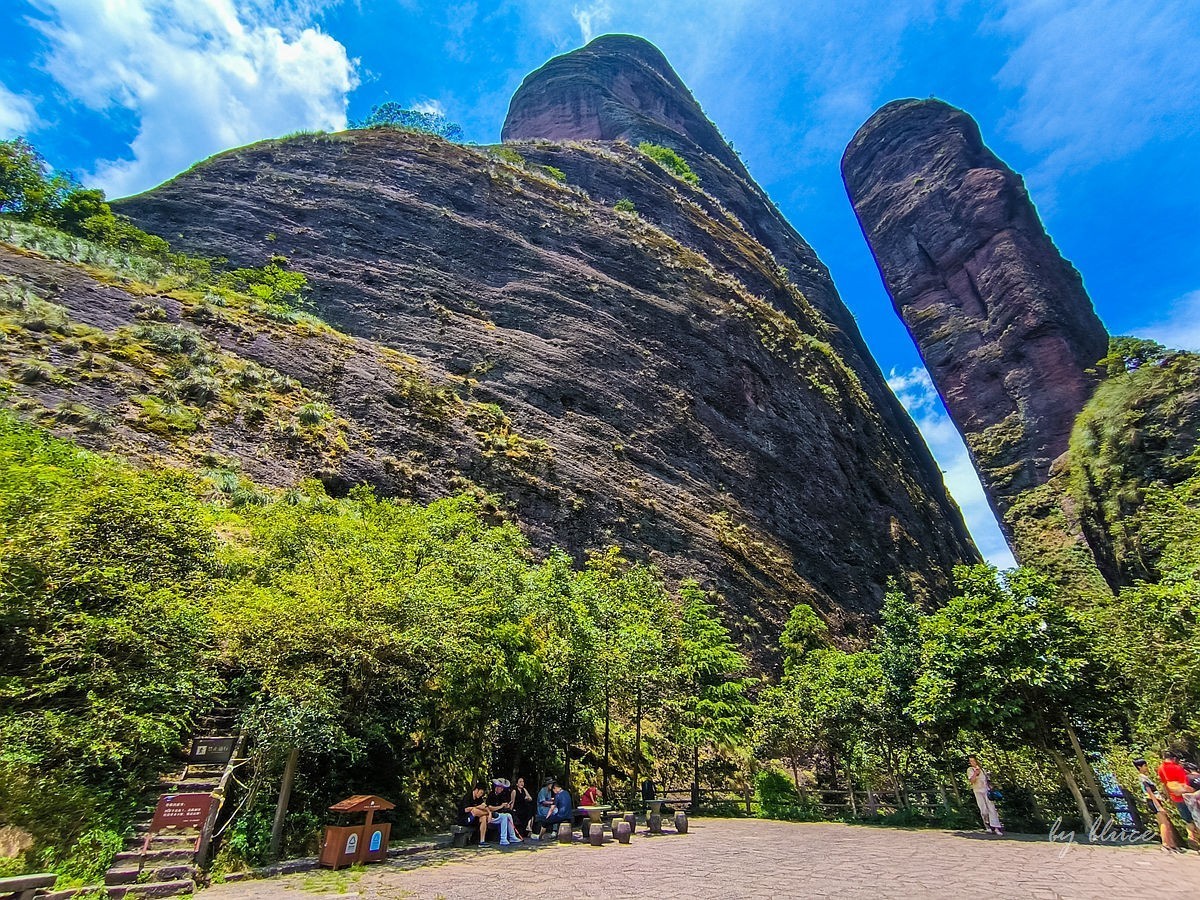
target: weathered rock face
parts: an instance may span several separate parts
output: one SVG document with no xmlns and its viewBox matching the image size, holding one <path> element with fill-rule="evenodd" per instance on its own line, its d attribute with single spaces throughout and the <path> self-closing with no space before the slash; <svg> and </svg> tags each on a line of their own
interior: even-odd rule
<svg viewBox="0 0 1200 900">
<path fill-rule="evenodd" d="M 569 161 L 546 142 L 612 141 L 636 145 L 644 141 L 669 147 L 682 155 L 699 178 L 701 192 L 676 184 L 686 199 L 711 207 L 712 198 L 720 203 L 709 215 L 734 219 L 736 227 L 768 251 L 788 279 L 833 327 L 826 338 L 851 368 L 892 436 L 906 448 L 906 466 L 922 484 L 940 485 L 941 474 L 914 425 L 891 392 L 822 261 L 780 213 L 703 111 L 660 51 L 642 38 L 628 35 L 604 35 L 575 51 L 556 57 L 526 77 L 512 99 L 501 135 L 506 142 L 523 141 L 521 151 L 566 171 Z M 600 166 L 568 171 L 571 181 L 582 185 L 592 197 L 610 204 L 628 196 L 634 186 Z M 655 204 L 647 209 L 638 201 L 638 210 L 677 237 L 678 223 L 674 207 Z M 767 292 L 769 301 L 789 316 L 804 316 L 790 298 Z M 738 251 L 736 247 L 707 247 L 705 252 L 720 259 Z M 971 544 L 963 528 L 957 524 L 956 548 Z M 947 516 L 956 523 L 962 522 L 957 509 L 947 508 Z M 759 279 L 752 275 L 747 285 L 758 294 Z"/>
<path fill-rule="evenodd" d="M 844 182 L 895 306 L 917 344 L 942 398 L 972 453 L 991 503 L 1003 517 L 1020 493 L 1048 482 L 1052 463 L 1066 451 L 1071 430 L 1097 379 L 1089 370 L 1106 354 L 1108 338 L 1073 266 L 1061 256 L 1044 229 L 1020 179 L 983 144 L 977 124 L 967 114 L 940 101 L 901 100 L 882 107 L 857 131 L 842 160 Z M 1004 521 L 1011 540 L 1012 523 Z"/>
<path fill-rule="evenodd" d="M 765 248 L 787 269 L 789 278 L 842 333 L 843 350 L 853 355 L 856 369 L 876 368 L 849 312 L 839 298 L 827 270 L 810 246 L 784 219 L 710 121 L 659 50 L 644 39 L 627 35 L 605 35 L 574 51 L 555 58 L 526 77 L 512 99 L 502 131 L 503 141 L 622 141 L 635 146 L 644 141 L 669 147 L 682 155 L 699 177 L 701 188 L 735 216 L 744 230 Z M 888 403 L 872 384 L 867 387 L 891 419 L 895 401 Z M 900 431 L 912 425 L 905 415 L 890 423 Z"/>
<path fill-rule="evenodd" d="M 557 544 L 579 554 L 611 543 L 721 592 L 736 614 L 729 622 L 764 659 L 794 603 L 809 602 L 845 634 L 878 609 L 889 576 L 927 595 L 944 591 L 953 565 L 978 556 L 916 430 L 853 343 L 790 278 L 744 220 L 624 144 L 515 145 L 525 159 L 450 144 L 425 135 L 376 130 L 274 141 L 221 154 L 150 193 L 118 203 L 119 210 L 182 247 L 256 264 L 280 252 L 309 277 L 319 313 L 357 340 L 400 352 L 434 384 L 451 385 L 459 396 L 441 426 L 371 398 L 396 392 L 385 383 L 343 397 L 336 410 L 361 426 L 365 441 L 350 454 L 322 460 L 326 481 L 368 481 L 384 492 L 424 499 L 469 481 L 503 498 L 542 546 Z M 823 270 L 808 275 L 827 305 L 837 300 Z M 613 211 L 613 197 L 632 198 L 639 215 Z M 262 341 L 242 336 L 247 349 Z"/>
</svg>

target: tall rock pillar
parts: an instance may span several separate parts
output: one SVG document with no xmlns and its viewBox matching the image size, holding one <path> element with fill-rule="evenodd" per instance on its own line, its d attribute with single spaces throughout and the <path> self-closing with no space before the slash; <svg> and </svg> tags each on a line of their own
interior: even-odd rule
<svg viewBox="0 0 1200 900">
<path fill-rule="evenodd" d="M 972 455 L 989 499 L 1013 542 L 1013 521 L 1006 514 L 1020 495 L 1049 481 L 1053 462 L 1065 452 L 1074 422 L 1095 385 L 1094 365 L 1106 354 L 1108 335 L 1094 311 L 1078 272 L 1059 252 L 1045 230 L 1020 178 L 983 144 L 977 123 L 966 113 L 937 100 L 899 100 L 883 106 L 857 132 L 843 155 L 842 170 L 848 193 L 889 292 Z"/>
</svg>

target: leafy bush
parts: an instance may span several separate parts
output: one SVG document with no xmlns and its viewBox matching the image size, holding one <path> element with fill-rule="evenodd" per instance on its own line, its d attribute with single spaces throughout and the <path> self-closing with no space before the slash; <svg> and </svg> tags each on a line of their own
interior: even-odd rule
<svg viewBox="0 0 1200 900">
<path fill-rule="evenodd" d="M 525 160 L 523 156 L 517 151 L 511 147 L 502 145 L 491 148 L 491 152 L 497 157 L 513 165 L 520 166 L 524 166 Z"/>
<path fill-rule="evenodd" d="M 695 186 L 699 186 L 699 178 L 692 170 L 684 158 L 671 148 L 646 142 L 641 142 L 638 147 L 638 151 L 653 160 L 677 178 Z"/>
<path fill-rule="evenodd" d="M 76 185 L 68 174 L 58 171 L 52 171 L 43 156 L 28 142 L 21 137 L 12 140 L 0 141 L 0 213 L 13 215 L 30 220 L 50 219 Z"/>
<path fill-rule="evenodd" d="M 197 409 L 178 402 L 148 395 L 134 395 L 130 400 L 139 410 L 139 420 L 147 429 L 163 435 L 190 435 L 199 429 L 202 417 Z"/>
<path fill-rule="evenodd" d="M 283 310 L 292 310 L 301 299 L 308 285 L 307 278 L 301 273 L 286 270 L 287 258 L 279 255 L 273 255 L 265 267 L 257 268 L 238 268 L 221 276 L 221 284 L 236 290 L 248 293 L 273 308 Z"/>
<path fill-rule="evenodd" d="M 758 772 L 755 781 L 756 798 L 760 817 L 793 821 L 818 821 L 821 817 L 820 809 L 815 801 L 802 799 L 792 780 L 782 772 L 774 768 L 769 768 Z"/>
<path fill-rule="evenodd" d="M 556 180 L 562 182 L 566 182 L 566 175 L 562 170 L 552 166 L 542 166 L 542 170 Z"/>
<path fill-rule="evenodd" d="M 332 418 L 333 412 L 329 406 L 323 403 L 315 402 L 310 402 L 301 406 L 297 414 L 297 418 L 301 424 L 308 426 L 315 426 Z"/>
<path fill-rule="evenodd" d="M 133 331 L 138 340 L 165 354 L 191 354 L 201 349 L 205 342 L 203 337 L 196 331 L 182 326 L 153 324 L 154 325 L 139 325 Z"/>
<path fill-rule="evenodd" d="M 140 230 L 128 220 L 113 213 L 101 190 L 84 188 L 68 173 L 53 171 L 38 151 L 22 137 L 0 142 L 0 212 L 23 220 L 49 225 L 71 234 L 87 237 L 99 243 L 152 256 L 166 256 L 170 250 L 168 241 Z"/>
<path fill-rule="evenodd" d="M 632 201 L 626 198 L 621 198 L 614 205 L 614 209 L 618 212 L 636 214 L 636 207 Z"/>
</svg>

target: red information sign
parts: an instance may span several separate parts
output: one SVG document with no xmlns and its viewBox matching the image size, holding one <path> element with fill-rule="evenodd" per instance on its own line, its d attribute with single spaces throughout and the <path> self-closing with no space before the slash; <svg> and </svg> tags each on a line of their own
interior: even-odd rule
<svg viewBox="0 0 1200 900">
<path fill-rule="evenodd" d="M 213 800 L 210 793 L 189 793 L 187 794 L 169 794 L 160 796 L 151 825 L 151 831 L 157 831 L 166 828 L 200 828 L 207 819 Z"/>
</svg>

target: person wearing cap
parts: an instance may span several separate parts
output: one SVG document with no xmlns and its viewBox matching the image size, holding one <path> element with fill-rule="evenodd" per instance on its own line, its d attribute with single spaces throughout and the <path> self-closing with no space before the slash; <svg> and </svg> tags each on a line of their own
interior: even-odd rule
<svg viewBox="0 0 1200 900">
<path fill-rule="evenodd" d="M 534 824 L 534 831 L 531 837 L 535 840 L 539 840 L 539 833 L 545 829 L 545 823 L 553 808 L 554 802 L 552 789 L 555 783 L 555 778 L 546 778 L 538 793 L 536 801 L 536 808 Z"/>
<path fill-rule="evenodd" d="M 487 807 L 492 817 L 498 824 L 501 846 L 507 846 L 512 843 L 523 843 L 522 839 L 516 833 L 512 816 L 513 800 L 511 785 L 507 779 L 501 778 L 494 778 L 492 782 L 493 790 L 487 801 Z"/>
</svg>

